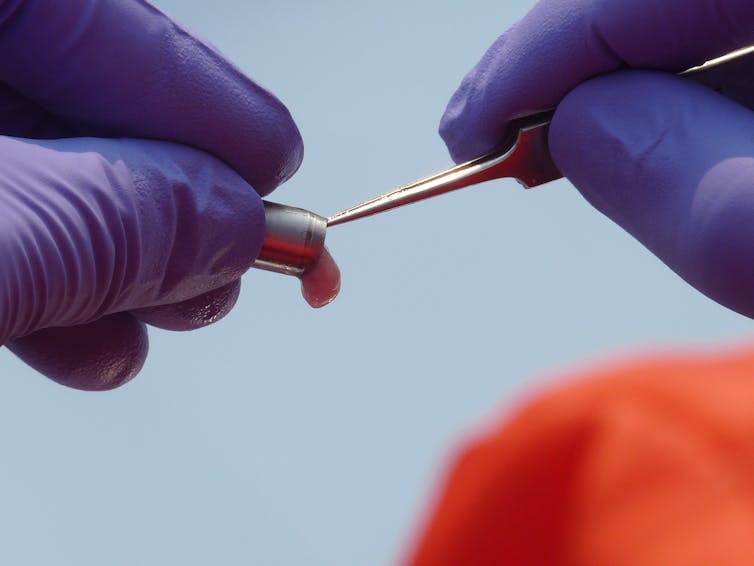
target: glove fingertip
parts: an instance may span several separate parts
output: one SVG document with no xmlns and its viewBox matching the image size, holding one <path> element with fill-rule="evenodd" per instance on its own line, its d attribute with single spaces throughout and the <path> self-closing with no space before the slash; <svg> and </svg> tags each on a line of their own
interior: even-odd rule
<svg viewBox="0 0 754 566">
<path fill-rule="evenodd" d="M 504 136 L 504 125 L 494 124 L 486 117 L 481 114 L 480 110 L 485 109 L 491 102 L 483 99 L 475 94 L 473 71 L 465 79 L 450 101 L 441 119 L 439 127 L 439 135 L 443 140 L 454 162 L 459 163 L 465 162 L 480 156 L 494 148 Z"/>
<path fill-rule="evenodd" d="M 142 322 L 161 329 L 173 331 L 188 331 L 198 329 L 214 323 L 225 317 L 235 305 L 240 293 L 241 280 L 237 280 L 218 289 L 188 300 L 177 303 L 132 310 L 131 314 Z"/>
<path fill-rule="evenodd" d="M 268 145 L 270 155 L 270 170 L 274 172 L 272 181 L 270 185 L 265 184 L 260 188 L 257 183 L 252 183 L 258 191 L 261 196 L 265 196 L 292 177 L 299 170 L 304 158 L 304 145 L 302 136 L 288 108 L 275 97 L 277 112 L 276 127 L 272 127 L 267 131 L 276 133 L 277 135 L 269 134 L 271 139 Z M 273 166 L 277 155 L 278 167 Z"/>
<path fill-rule="evenodd" d="M 123 385 L 135 377 L 144 365 L 148 350 L 148 337 L 145 325 L 127 313 L 117 313 L 87 324 L 71 327 L 47 328 L 10 342 L 6 345 L 12 352 L 30 366 L 57 383 L 76 389 L 88 391 L 102 391 L 114 389 Z"/>
</svg>

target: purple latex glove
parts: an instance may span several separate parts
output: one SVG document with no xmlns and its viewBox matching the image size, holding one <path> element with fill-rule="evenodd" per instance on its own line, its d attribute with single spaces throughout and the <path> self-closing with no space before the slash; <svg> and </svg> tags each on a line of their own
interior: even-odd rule
<svg viewBox="0 0 754 566">
<path fill-rule="evenodd" d="M 272 95 L 251 81 L 219 54 L 143 0 L 0 0 L 0 134 L 0 247 L 0 342 L 53 380 L 81 389 L 108 389 L 126 382 L 140 370 L 147 352 L 146 323 L 177 330 L 197 328 L 221 318 L 233 305 L 239 292 L 239 278 L 257 257 L 265 229 L 261 197 L 296 172 L 302 157 L 302 140 L 286 108 Z"/>
<path fill-rule="evenodd" d="M 509 120 L 558 105 L 550 131 L 550 148 L 557 166 L 595 207 L 627 230 L 692 285 L 721 304 L 754 318 L 754 113 L 702 87 L 668 73 L 619 69 L 638 68 L 677 72 L 754 42 L 754 1 L 745 0 L 542 0 L 516 25 L 500 37 L 465 79 L 447 107 L 440 130 L 455 160 L 462 161 L 489 151 L 502 137 Z"/>
</svg>

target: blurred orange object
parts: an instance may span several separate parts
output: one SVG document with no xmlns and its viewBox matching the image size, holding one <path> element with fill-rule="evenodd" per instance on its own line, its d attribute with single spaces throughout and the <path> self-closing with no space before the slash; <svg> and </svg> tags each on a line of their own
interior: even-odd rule
<svg viewBox="0 0 754 566">
<path fill-rule="evenodd" d="M 592 372 L 542 396 L 505 423 L 464 448 L 451 473 L 409 562 L 412 566 L 561 565 L 639 565 L 643 566 L 730 565 L 754 565 L 754 348 L 714 355 L 661 355 Z"/>
</svg>

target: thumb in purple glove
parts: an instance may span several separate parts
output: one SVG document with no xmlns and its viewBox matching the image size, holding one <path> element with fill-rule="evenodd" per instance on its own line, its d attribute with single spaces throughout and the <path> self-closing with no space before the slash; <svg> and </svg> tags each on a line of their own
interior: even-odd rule
<svg viewBox="0 0 754 566">
<path fill-rule="evenodd" d="M 4 157 L 0 170 L 0 261 L 4 267 L 0 275 L 1 300 L 0 343 L 10 340 L 9 347 L 36 368 L 57 381 L 83 389 L 113 388 L 133 376 L 143 363 L 147 342 L 142 320 L 174 328 L 186 329 L 207 324 L 223 315 L 235 302 L 238 279 L 256 258 L 264 234 L 264 214 L 260 198 L 239 175 L 217 159 L 198 150 L 166 142 L 81 138 L 47 141 L 0 138 L 0 152 Z M 206 294 L 198 304 L 194 298 Z"/>
<path fill-rule="evenodd" d="M 716 301 L 747 316 L 754 317 L 754 140 L 754 113 L 707 89 L 680 78 L 652 72 L 626 71 L 594 79 L 578 87 L 565 98 L 558 108 L 550 130 L 551 152 L 560 169 L 579 189 L 589 202 L 638 239 L 686 281 Z"/>
</svg>

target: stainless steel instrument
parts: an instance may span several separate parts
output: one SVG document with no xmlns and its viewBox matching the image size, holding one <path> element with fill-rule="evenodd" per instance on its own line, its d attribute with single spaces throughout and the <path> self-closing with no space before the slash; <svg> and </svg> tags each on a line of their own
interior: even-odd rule
<svg viewBox="0 0 754 566">
<path fill-rule="evenodd" d="M 273 203 L 265 203 L 267 231 L 261 254 L 254 267 L 300 277 L 315 265 L 323 251 L 327 228 L 369 216 L 490 180 L 509 177 L 517 179 L 525 188 L 535 187 L 562 177 L 551 158 L 547 142 L 549 125 L 555 110 L 549 109 L 511 122 L 508 135 L 495 150 L 478 158 L 406 185 L 371 199 L 326 218 L 305 210 Z M 749 108 L 754 110 L 754 45 L 729 54 L 683 72 L 679 75 L 696 81 Z"/>
</svg>

